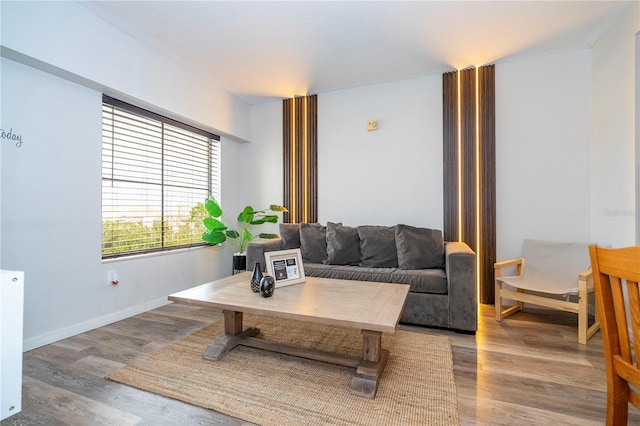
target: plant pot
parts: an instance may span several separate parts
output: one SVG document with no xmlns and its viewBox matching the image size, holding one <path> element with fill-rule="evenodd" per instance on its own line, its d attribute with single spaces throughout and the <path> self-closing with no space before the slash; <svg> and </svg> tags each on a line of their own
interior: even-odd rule
<svg viewBox="0 0 640 426">
<path fill-rule="evenodd" d="M 245 271 L 246 269 L 246 254 L 234 254 L 233 257 L 233 267 L 234 273 L 238 271 Z"/>
</svg>

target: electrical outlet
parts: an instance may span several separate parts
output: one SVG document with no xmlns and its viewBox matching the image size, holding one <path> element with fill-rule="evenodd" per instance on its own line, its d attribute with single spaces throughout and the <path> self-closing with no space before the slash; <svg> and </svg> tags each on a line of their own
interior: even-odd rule
<svg viewBox="0 0 640 426">
<path fill-rule="evenodd" d="M 106 282 L 108 286 L 113 286 L 119 284 L 119 279 L 118 274 L 116 270 L 108 270 L 106 274 Z"/>
<path fill-rule="evenodd" d="M 378 130 L 378 120 L 368 120 L 367 125 L 367 130 L 370 131 L 374 131 Z"/>
</svg>

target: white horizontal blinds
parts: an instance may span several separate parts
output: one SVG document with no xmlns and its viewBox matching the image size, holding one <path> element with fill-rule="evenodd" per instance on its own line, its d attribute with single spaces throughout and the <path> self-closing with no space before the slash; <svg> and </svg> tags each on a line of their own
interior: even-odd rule
<svg viewBox="0 0 640 426">
<path fill-rule="evenodd" d="M 210 179 L 210 194 L 214 196 L 216 200 L 220 200 L 221 188 L 221 146 L 220 142 L 214 140 L 210 145 L 210 154 L 209 156 L 211 176 Z"/>
<path fill-rule="evenodd" d="M 218 137 L 199 130 L 195 132 L 176 122 L 105 96 L 103 105 L 102 176 L 102 252 L 103 258 L 180 247 L 201 245 L 202 221 L 204 214 L 203 202 L 211 192 L 218 196 L 220 158 Z"/>
<path fill-rule="evenodd" d="M 103 256 L 158 248 L 162 248 L 162 124 L 154 120 L 148 119 L 108 105 L 103 105 L 103 171 L 102 188 Z"/>
<path fill-rule="evenodd" d="M 165 237 L 165 245 L 169 246 L 199 243 L 203 232 L 202 223 L 204 210 L 196 208 L 202 206 L 210 191 L 209 152 L 210 139 L 169 125 L 165 125 L 164 132 L 164 154 L 163 158 L 164 182 L 164 223 L 166 228 Z"/>
</svg>

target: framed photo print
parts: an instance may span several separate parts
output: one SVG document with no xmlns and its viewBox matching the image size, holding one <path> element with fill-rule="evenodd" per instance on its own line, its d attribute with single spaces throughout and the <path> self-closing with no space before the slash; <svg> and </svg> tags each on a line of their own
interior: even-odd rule
<svg viewBox="0 0 640 426">
<path fill-rule="evenodd" d="M 304 269 L 300 249 L 285 250 L 268 252 L 264 252 L 267 274 L 274 278 L 276 288 L 305 282 Z"/>
</svg>

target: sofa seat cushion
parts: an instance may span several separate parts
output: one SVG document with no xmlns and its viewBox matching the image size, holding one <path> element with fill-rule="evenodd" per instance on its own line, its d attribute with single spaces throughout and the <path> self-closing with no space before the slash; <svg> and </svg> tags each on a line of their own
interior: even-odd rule
<svg viewBox="0 0 640 426">
<path fill-rule="evenodd" d="M 392 282 L 395 283 L 406 284 L 410 284 L 410 292 L 438 294 L 447 294 L 447 279 L 445 270 L 441 269 L 404 270 L 398 269 L 391 273 Z"/>
<path fill-rule="evenodd" d="M 392 283 L 392 273 L 397 269 L 393 268 L 371 268 L 347 265 L 330 265 L 304 262 L 304 267 L 305 275 L 315 277 L 365 281 Z"/>
</svg>

